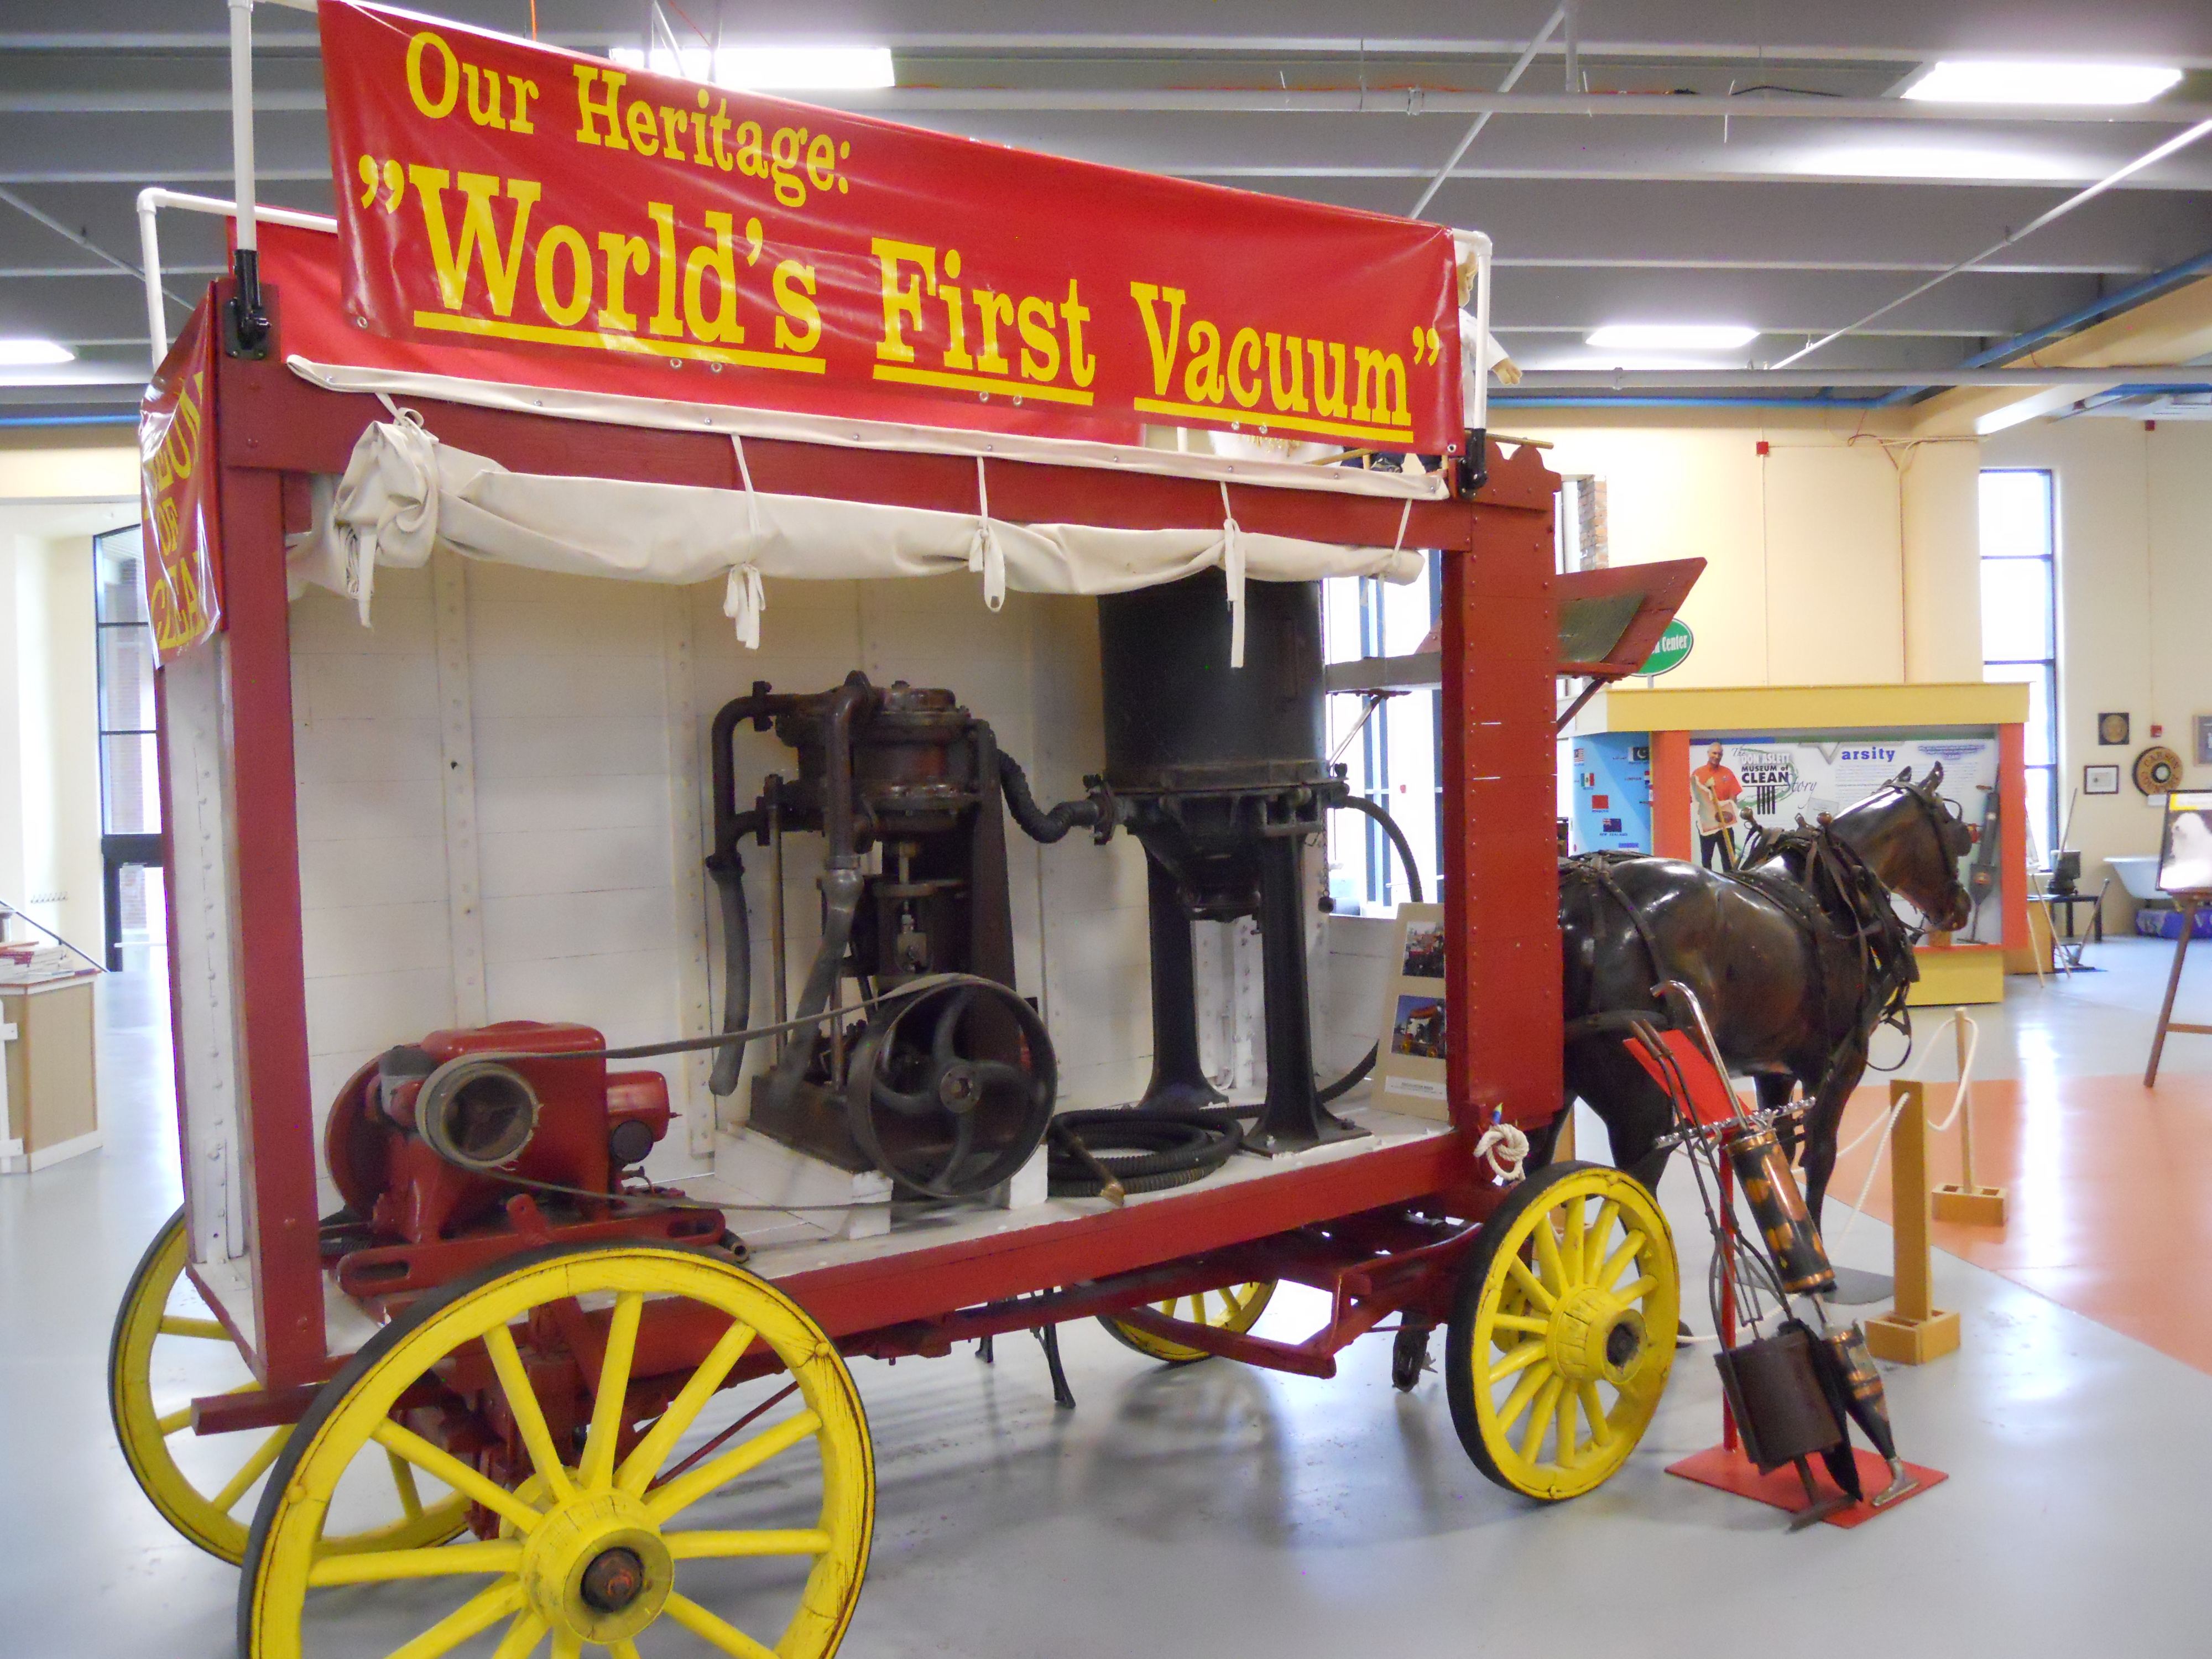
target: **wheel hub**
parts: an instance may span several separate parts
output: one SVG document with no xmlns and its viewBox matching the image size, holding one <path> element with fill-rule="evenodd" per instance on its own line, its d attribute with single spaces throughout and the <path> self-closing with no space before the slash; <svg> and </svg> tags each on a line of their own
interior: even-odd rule
<svg viewBox="0 0 2212 1659">
<path fill-rule="evenodd" d="M 556 1508 L 531 1535 L 525 1548 L 521 1577 L 532 1605 L 553 1632 L 603 1645 L 629 1640 L 658 1618 L 673 1584 L 673 1560 L 659 1529 L 639 1499 L 617 1491 L 579 1495 Z"/>
<path fill-rule="evenodd" d="M 972 1109 L 981 1091 L 973 1066 L 965 1061 L 954 1061 L 945 1067 L 939 1079 L 937 1091 L 939 1102 L 949 1111 L 960 1115 Z"/>
<path fill-rule="evenodd" d="M 1570 1292 L 1553 1314 L 1546 1341 L 1552 1361 L 1565 1377 L 1575 1382 L 1605 1381 L 1623 1387 L 1644 1351 L 1646 1333 L 1640 1311 L 1618 1297 L 1588 1286 Z"/>
</svg>

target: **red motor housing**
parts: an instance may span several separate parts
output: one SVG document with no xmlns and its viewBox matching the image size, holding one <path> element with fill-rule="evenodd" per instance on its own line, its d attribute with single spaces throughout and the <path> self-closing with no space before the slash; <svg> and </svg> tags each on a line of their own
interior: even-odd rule
<svg viewBox="0 0 2212 1659">
<path fill-rule="evenodd" d="M 573 1204 L 592 1219 L 605 1214 L 621 1170 L 635 1165 L 666 1133 L 672 1116 L 665 1079 L 657 1072 L 608 1073 L 601 1032 L 582 1024 L 514 1020 L 481 1028 L 434 1031 L 415 1045 L 392 1048 L 355 1076 L 335 1104 L 325 1130 L 325 1158 L 347 1206 L 380 1238 L 418 1243 L 449 1237 L 487 1218 L 519 1190 L 556 1207 Z"/>
</svg>

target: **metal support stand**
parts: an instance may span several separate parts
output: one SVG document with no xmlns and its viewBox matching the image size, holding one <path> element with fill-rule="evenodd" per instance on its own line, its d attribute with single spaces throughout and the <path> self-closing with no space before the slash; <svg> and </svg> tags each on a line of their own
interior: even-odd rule
<svg viewBox="0 0 2212 1659">
<path fill-rule="evenodd" d="M 2183 921 L 2144 1077 L 2144 1085 L 2148 1088 L 2154 1085 L 2165 1042 L 2169 1032 L 2212 1036 L 2212 1025 L 2172 1021 L 2172 1012 L 2197 914 L 2208 903 L 2208 895 L 2198 894 L 2174 895 Z"/>
<path fill-rule="evenodd" d="M 1264 838 L 1259 848 L 1263 992 L 1266 1016 L 1267 1092 L 1260 1118 L 1244 1144 L 1248 1149 L 1264 1153 L 1291 1152 L 1366 1134 L 1366 1130 L 1335 1116 L 1321 1103 L 1315 1083 L 1299 870 L 1300 840 L 1290 835 Z"/>
<path fill-rule="evenodd" d="M 1138 1109 L 1182 1110 L 1218 1104 L 1227 1098 L 1206 1078 L 1200 1061 L 1197 1027 L 1194 952 L 1191 919 L 1183 903 L 1177 878 L 1148 852 L 1146 857 L 1149 940 L 1152 981 L 1151 1006 L 1155 1066 Z"/>
<path fill-rule="evenodd" d="M 1070 1388 L 1063 1366 L 1057 1336 L 1057 1325 L 1048 1324 L 1036 1328 L 1034 1332 L 1044 1350 L 1056 1408 L 1073 1410 L 1077 1403 Z"/>
</svg>

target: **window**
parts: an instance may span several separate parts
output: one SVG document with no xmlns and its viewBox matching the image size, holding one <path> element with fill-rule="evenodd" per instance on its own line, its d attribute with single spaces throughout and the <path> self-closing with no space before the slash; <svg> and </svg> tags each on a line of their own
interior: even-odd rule
<svg viewBox="0 0 2212 1659">
<path fill-rule="evenodd" d="M 2058 822 L 2058 678 L 2054 491 L 2052 474 L 2039 469 L 1993 469 L 1982 471 L 1979 483 L 1982 626 L 1985 681 L 2022 682 L 2031 688 L 2025 738 L 2027 825 L 2033 856 L 2050 857 Z"/>
<path fill-rule="evenodd" d="M 103 832 L 111 835 L 159 833 L 161 830 L 154 696 L 154 657 L 141 574 L 141 531 L 136 526 L 95 538 L 97 657 Z"/>
<path fill-rule="evenodd" d="M 1328 739 L 1331 754 L 1346 765 L 1352 790 L 1383 807 L 1400 825 L 1412 847 L 1425 900 L 1438 899 L 1438 849 L 1443 842 L 1440 692 L 1419 689 L 1386 698 L 1368 715 L 1366 698 L 1353 693 L 1335 693 L 1328 698 Z M 1425 579 L 1401 586 L 1371 578 L 1330 578 L 1323 586 L 1325 659 L 1332 663 L 1415 653 L 1441 617 L 1441 561 L 1431 552 Z M 1340 912 L 1387 915 L 1411 896 L 1397 857 L 1381 827 L 1362 815 L 1331 813 L 1328 841 L 1329 894 Z"/>
</svg>

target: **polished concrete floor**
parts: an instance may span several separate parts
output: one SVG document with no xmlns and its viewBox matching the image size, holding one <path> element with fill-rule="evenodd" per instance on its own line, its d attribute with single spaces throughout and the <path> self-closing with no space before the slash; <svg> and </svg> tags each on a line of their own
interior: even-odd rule
<svg viewBox="0 0 2212 1659">
<path fill-rule="evenodd" d="M 857 1366 L 878 1454 L 881 1505 L 870 1581 L 843 1651 L 855 1659 L 1017 1656 L 1582 1653 L 1756 1655 L 1865 1649 L 1894 1656 L 2183 1655 L 2205 1649 L 2197 1593 L 2203 1493 L 2212 1490 L 2212 1376 L 1998 1273 L 1938 1255 L 1937 1300 L 1966 1315 L 1963 1352 L 1927 1368 L 1887 1370 L 1905 1452 L 1952 1480 L 1855 1531 L 1786 1534 L 1776 1512 L 1668 1477 L 1665 1465 L 1717 1437 L 1719 1401 L 1706 1347 L 1684 1348 L 1662 1414 L 1625 1472 L 1589 1498 L 1541 1510 L 1488 1486 L 1459 1450 L 1435 1376 L 1407 1397 L 1389 1388 L 1384 1341 L 1357 1346 L 1334 1382 L 1304 1381 L 1217 1362 L 1175 1371 L 1153 1367 L 1087 1324 L 1064 1332 L 1078 1409 L 1056 1411 L 1035 1343 L 1003 1338 L 993 1367 L 963 1352 L 946 1360 Z M 210 1658 L 232 1650 L 236 1574 L 175 1538 L 137 1492 L 110 1435 L 101 1370 L 110 1319 L 133 1261 L 179 1190 L 157 999 L 143 971 L 104 981 L 106 1152 L 0 1184 L 0 1653 L 9 1659 Z M 2078 1207 L 2067 1189 L 2158 1178 L 2198 1240 L 2212 1233 L 2202 1176 L 2212 1161 L 2212 1038 L 2175 1041 L 2151 1172 L 2096 1159 L 2097 1121 L 2052 1131 L 2072 1082 L 2139 1071 L 2162 957 L 2112 946 L 2111 973 L 2042 987 L 2016 981 L 2008 1009 L 1985 1024 L 1981 1076 L 2016 1078 L 2015 1198 Z M 422 1626 L 380 1588 L 318 1656 L 387 1654 Z M 2163 1302 L 2179 1313 L 2212 1303 L 2199 1243 L 2166 1264 Z M 1870 1269 L 1887 1265 L 1887 1228 L 1835 1215 L 1844 1261 Z M 1668 1182 L 1686 1283 L 1702 1282 L 1693 1203 Z M 1291 1329 L 1313 1310 L 1286 1293 L 1263 1328 Z M 708 1651 L 657 1626 L 647 1654 Z"/>
</svg>

